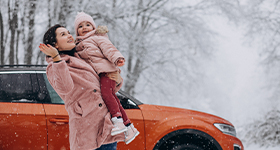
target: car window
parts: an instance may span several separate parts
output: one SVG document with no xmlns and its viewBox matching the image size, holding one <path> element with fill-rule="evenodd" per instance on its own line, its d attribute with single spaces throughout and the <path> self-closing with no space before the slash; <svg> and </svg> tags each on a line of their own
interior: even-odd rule
<svg viewBox="0 0 280 150">
<path fill-rule="evenodd" d="M 35 103 L 43 101 L 45 97 L 45 95 L 40 93 L 39 90 L 39 86 L 37 81 L 36 74 L 24 73 L 16 73 L 8 74 L 3 73 L 1 74 L 0 75 L 0 102 L 25 102 L 29 103 L 31 102 L 35 102 Z"/>
<path fill-rule="evenodd" d="M 46 89 L 49 96 L 48 96 L 50 100 L 46 100 L 47 103 L 58 104 L 64 104 L 64 102 L 52 87 L 47 78 L 46 74 L 44 73 L 40 74 L 38 74 L 38 79 L 40 84 L 40 88 L 45 89 Z M 124 109 L 139 109 L 138 105 L 132 100 L 121 93 L 117 92 L 116 94 L 120 101 Z M 40 81 L 43 80 L 42 82 Z"/>
<path fill-rule="evenodd" d="M 116 94 L 120 101 L 122 106 L 123 106 L 124 109 L 139 109 L 139 108 L 136 103 L 121 93 L 119 92 L 116 93 Z"/>
<path fill-rule="evenodd" d="M 56 92 L 53 88 L 49 82 L 45 73 L 43 74 L 42 74 L 39 76 L 43 75 L 43 78 L 45 86 L 48 92 L 50 98 L 50 102 L 53 104 L 64 104 L 64 102 Z"/>
</svg>

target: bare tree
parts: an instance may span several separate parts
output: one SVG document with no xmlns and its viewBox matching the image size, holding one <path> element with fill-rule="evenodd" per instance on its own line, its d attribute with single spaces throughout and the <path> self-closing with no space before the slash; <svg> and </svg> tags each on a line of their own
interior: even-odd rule
<svg viewBox="0 0 280 150">
<path fill-rule="evenodd" d="M 10 40 L 10 47 L 9 60 L 9 64 L 12 65 L 14 64 L 15 55 L 14 54 L 15 48 L 14 50 L 15 43 L 15 39 L 16 33 L 18 26 L 18 15 L 17 15 L 19 7 L 19 1 L 17 0 L 15 0 L 13 5 L 12 7 L 11 5 L 11 1 L 8 2 L 8 8 L 9 16 L 8 14 L 9 20 L 8 18 L 9 22 L 9 25 L 11 33 Z"/>
<path fill-rule="evenodd" d="M 28 2 L 29 8 L 28 8 L 29 10 L 28 15 L 27 19 L 28 17 L 28 32 L 27 43 L 27 47 L 24 60 L 25 64 L 32 64 L 33 48 L 33 44 L 35 43 L 33 43 L 35 28 L 35 16 L 36 4 L 36 0 L 29 0 Z"/>
<path fill-rule="evenodd" d="M 25 33 L 24 35 L 25 27 L 25 18 L 26 14 L 25 12 L 27 3 L 21 1 L 19 5 L 24 7 L 21 7 L 21 9 L 19 9 L 19 13 L 22 14 L 21 18 L 17 21 L 18 26 L 16 34 L 16 40 L 15 38 L 16 44 L 16 55 L 15 53 L 16 64 L 19 64 L 19 50 L 20 38 L 23 42 L 21 43 L 25 43 L 26 39 L 25 41 Z M 21 37 L 22 34 L 22 39 Z"/>
<path fill-rule="evenodd" d="M 61 10 L 60 8 L 58 19 L 59 23 L 65 25 L 66 23 L 66 18 L 67 12 L 68 8 L 67 10 L 68 6 L 68 0 L 61 0 Z"/>
<path fill-rule="evenodd" d="M 58 19 L 56 23 L 58 23 L 67 27 L 69 24 L 69 19 L 72 17 L 74 18 L 74 15 L 72 16 L 72 12 L 74 12 L 73 5 L 73 4 L 77 3 L 77 1 L 69 0 L 61 0 L 60 2 L 60 6 L 58 10 L 57 8 L 58 14 Z M 72 26 L 73 22 L 72 21 L 70 25 Z"/>
<path fill-rule="evenodd" d="M 56 15 L 54 11 L 56 9 L 53 9 L 58 7 L 53 3 L 56 3 L 56 1 L 52 0 L 48 0 L 47 3 L 47 28 L 50 28 L 52 26 L 52 22 L 55 22 L 56 21 L 55 17 Z M 36 59 L 36 64 L 44 64 L 45 62 L 45 54 L 40 51 L 38 51 Z"/>
<path fill-rule="evenodd" d="M 2 14 L 0 9 L 0 64 L 3 65 L 4 63 L 4 56 L 5 52 L 4 47 L 4 24 Z"/>
<path fill-rule="evenodd" d="M 94 19 L 98 25 L 107 25 L 110 30 L 109 35 L 110 39 L 114 44 L 124 55 L 126 59 L 126 65 L 122 68 L 122 74 L 125 81 L 123 89 L 133 95 L 142 92 L 158 92 L 165 96 L 166 90 L 171 85 L 178 93 L 182 91 L 194 91 L 199 88 L 198 84 L 202 79 L 202 71 L 199 65 L 205 59 L 210 58 L 213 51 L 213 37 L 215 35 L 208 26 L 204 17 L 208 15 L 225 15 L 230 18 L 234 18 L 237 10 L 238 0 L 229 1 L 223 0 L 200 0 L 192 2 L 177 0 L 138 0 L 134 1 L 124 0 L 80 0 L 76 1 L 72 0 L 53 0 L 47 1 L 39 0 L 29 0 L 24 17 L 20 19 L 21 25 L 21 30 L 25 54 L 24 62 L 30 65 L 32 56 L 37 57 L 36 64 L 44 63 L 43 55 L 38 51 L 34 56 L 35 51 L 31 48 L 39 42 L 33 39 L 42 39 L 43 31 L 40 35 L 34 34 L 34 30 L 39 28 L 42 29 L 42 24 L 49 27 L 54 24 L 59 23 L 66 25 L 68 29 L 72 30 L 74 25 L 74 19 L 77 11 L 84 11 L 90 14 Z M 34 21 L 36 13 L 34 13 L 36 7 L 40 8 L 41 15 L 47 16 L 40 18 L 40 23 Z M 36 1 L 43 3 L 47 5 L 36 5 Z"/>
<path fill-rule="evenodd" d="M 51 10 L 52 12 L 51 8 L 51 4 L 52 0 L 49 0 L 48 3 L 48 8 L 47 12 L 48 16 L 48 28 L 50 28 L 52 24 L 52 19 Z"/>
<path fill-rule="evenodd" d="M 27 21 L 26 17 L 27 18 L 26 16 L 28 9 L 27 10 L 28 3 L 24 2 L 22 2 L 21 6 L 23 6 L 21 10 L 22 11 L 21 13 L 22 15 L 20 19 L 21 24 L 19 30 L 20 33 L 19 33 L 21 36 L 21 38 L 20 38 L 23 45 L 22 46 L 24 50 L 24 52 L 27 48 L 28 43 L 26 37 L 26 32 L 27 26 L 26 26 L 27 24 L 26 19 Z M 19 50 L 17 53 L 17 58 L 19 54 Z"/>
<path fill-rule="evenodd" d="M 188 87 L 194 87 L 198 78 L 198 69 L 200 57 L 209 57 L 212 52 L 213 45 L 211 39 L 214 34 L 207 26 L 202 15 L 219 14 L 226 14 L 227 17 L 233 18 L 237 18 L 236 14 L 238 5 L 238 1 L 232 1 L 210 0 L 198 1 L 195 3 L 191 3 L 179 1 L 161 0 L 139 0 L 132 2 L 125 0 L 120 1 L 109 1 L 104 5 L 105 2 L 95 2 L 93 6 L 86 5 L 85 10 L 90 9 L 97 11 L 90 14 L 97 20 L 107 25 L 112 29 L 109 33 L 110 38 L 117 47 L 122 51 L 125 56 L 127 65 L 122 69 L 125 73 L 125 81 L 124 90 L 133 95 L 137 92 L 135 90 L 140 81 L 150 85 L 154 84 L 160 91 L 165 91 L 166 86 L 173 83 L 177 85 L 184 82 L 181 89 L 191 89 Z M 176 77 L 176 75 L 185 76 L 177 80 L 173 80 L 172 77 Z M 104 12 L 101 10 L 110 10 L 110 12 Z M 161 76 L 162 73 L 166 76 Z"/>
<path fill-rule="evenodd" d="M 246 23 L 248 24 L 247 37 L 250 37 L 251 41 L 255 41 L 258 45 L 260 54 L 262 58 L 261 64 L 264 66 L 266 75 L 267 83 L 267 90 L 272 91 L 272 96 L 269 98 L 273 107 L 277 107 L 279 103 L 278 100 L 280 96 L 280 79 L 279 81 L 280 71 L 279 67 L 280 65 L 280 18 L 279 14 L 280 12 L 280 0 L 260 0 L 254 1 L 249 1 L 245 10 L 246 14 Z"/>
</svg>

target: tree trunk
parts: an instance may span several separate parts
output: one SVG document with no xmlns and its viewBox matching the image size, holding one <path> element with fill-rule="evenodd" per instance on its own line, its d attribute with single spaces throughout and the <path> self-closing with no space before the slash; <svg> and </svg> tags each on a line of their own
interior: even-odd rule
<svg viewBox="0 0 280 150">
<path fill-rule="evenodd" d="M 61 4 L 62 3 L 60 8 L 61 8 L 59 12 L 59 15 L 58 18 L 59 16 L 58 20 L 61 25 L 66 25 L 66 17 L 68 5 L 68 0 L 61 0 Z"/>
<path fill-rule="evenodd" d="M 4 26 L 3 19 L 1 11 L 0 12 L 0 65 L 4 65 L 4 56 L 5 52 L 4 47 Z"/>
<path fill-rule="evenodd" d="M 127 92 L 132 95 L 136 94 L 135 93 L 135 87 L 139 79 L 140 75 L 142 71 L 141 64 L 140 65 L 141 61 L 140 58 L 137 58 L 135 65 L 132 68 L 131 66 L 129 71 L 128 69 L 127 78 L 127 82 L 125 82 L 125 86 L 124 87 L 126 92 Z M 131 61 L 130 62 L 131 64 Z"/>
<path fill-rule="evenodd" d="M 127 92 L 132 95 L 136 94 L 135 93 L 135 87 L 140 77 L 141 72 L 143 71 L 142 64 L 144 60 L 138 57 L 135 57 L 135 52 L 134 54 L 131 50 L 128 55 L 128 63 L 127 72 L 128 70 L 127 76 L 127 80 L 124 87 L 126 92 Z M 136 29 L 134 28 L 140 27 L 143 32 L 145 28 L 145 27 L 143 23 L 145 18 L 140 14 L 140 13 L 136 15 L 135 18 L 137 20 L 132 28 L 134 30 Z M 129 45 L 130 49 L 137 53 L 139 53 L 136 51 L 143 51 L 140 53 L 144 52 L 141 47 L 140 47 L 134 44 L 137 43 L 140 41 L 141 41 L 141 37 L 134 39 L 134 41 Z M 140 10 L 144 8 L 145 7 L 143 4 L 143 0 L 139 0 L 138 3 L 138 10 Z M 140 34 L 139 36 L 141 36 Z"/>
<path fill-rule="evenodd" d="M 29 0 L 28 5 L 29 3 L 28 23 L 29 21 L 28 26 L 29 31 L 27 41 L 27 47 L 25 55 L 25 64 L 31 64 L 32 62 L 33 48 L 33 44 L 35 25 L 34 23 L 35 19 L 36 2 L 36 0 Z"/>
<path fill-rule="evenodd" d="M 52 0 L 48 0 L 47 4 L 48 6 L 47 12 L 48 16 L 48 24 L 47 29 L 48 29 L 50 28 L 52 24 L 52 19 L 55 17 L 51 15 L 53 14 L 51 13 L 53 13 L 51 9 L 52 8 L 51 6 Z M 45 54 L 40 51 L 38 51 L 36 59 L 36 65 L 40 64 L 43 65 L 45 61 Z"/>
<path fill-rule="evenodd" d="M 15 36 L 17 28 L 18 20 L 18 14 L 17 16 L 18 10 L 19 2 L 20 1 L 16 0 L 15 3 L 13 10 L 11 10 L 10 5 L 10 3 L 7 4 L 9 4 L 8 8 L 9 12 L 8 11 L 9 15 L 9 24 L 11 33 L 10 42 L 10 47 L 9 60 L 9 64 L 12 65 L 14 64 L 14 56 L 15 58 L 14 54 L 15 48 L 14 50 L 15 42 Z M 10 16 L 11 15 L 13 16 Z"/>
<path fill-rule="evenodd" d="M 48 3 L 48 28 L 50 28 L 52 24 L 52 18 L 51 11 L 52 13 L 51 6 L 51 2 L 53 1 L 49 0 Z M 38 55 L 38 59 L 41 59 L 40 63 L 43 65 L 45 61 L 45 54 L 40 51 L 39 51 Z M 37 60 L 37 63 L 39 63 L 39 60 Z"/>
<path fill-rule="evenodd" d="M 18 53 L 19 42 L 19 38 L 20 34 L 21 34 L 19 29 L 17 29 L 16 38 L 16 55 L 15 53 L 16 64 L 19 64 Z"/>
<path fill-rule="evenodd" d="M 23 47 L 24 47 L 23 50 L 26 51 L 27 49 L 27 44 L 25 31 L 26 29 L 26 21 L 25 23 L 26 15 L 26 10 L 28 3 L 24 2 L 22 3 L 24 3 L 24 7 L 22 11 L 22 15 L 23 14 L 20 20 L 21 20 L 20 31 L 20 32 L 22 36 L 21 41 L 22 39 Z"/>
<path fill-rule="evenodd" d="M 48 13 L 48 28 L 52 27 L 51 26 L 52 19 L 51 12 L 51 0 L 48 0 L 48 11 L 47 9 Z"/>
</svg>

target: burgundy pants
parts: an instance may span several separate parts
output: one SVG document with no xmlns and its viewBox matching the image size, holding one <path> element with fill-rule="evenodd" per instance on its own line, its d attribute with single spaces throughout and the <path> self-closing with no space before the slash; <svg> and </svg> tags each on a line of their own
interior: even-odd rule
<svg viewBox="0 0 280 150">
<path fill-rule="evenodd" d="M 131 123 L 127 116 L 125 111 L 115 93 L 114 94 L 114 90 L 116 86 L 116 82 L 114 80 L 108 79 L 110 78 L 106 76 L 106 73 L 102 73 L 98 76 L 100 76 L 101 96 L 102 95 L 103 100 L 107 107 L 112 117 L 122 117 L 125 125 L 126 125 L 129 123 Z"/>
</svg>

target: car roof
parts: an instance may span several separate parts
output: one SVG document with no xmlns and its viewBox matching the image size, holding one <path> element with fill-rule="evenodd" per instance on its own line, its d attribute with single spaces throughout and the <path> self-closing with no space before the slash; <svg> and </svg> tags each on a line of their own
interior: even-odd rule
<svg viewBox="0 0 280 150">
<path fill-rule="evenodd" d="M 47 65 L 0 65 L 0 71 L 46 71 L 46 69 Z"/>
<path fill-rule="evenodd" d="M 9 71 L 9 72 L 13 71 L 17 72 L 15 71 L 46 71 L 46 69 L 47 65 L 0 65 L 0 72 L 5 72 Z M 120 93 L 131 99 L 138 105 L 144 104 L 138 100 L 125 92 L 121 90 L 119 90 Z"/>
</svg>

